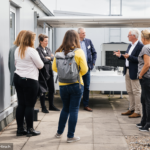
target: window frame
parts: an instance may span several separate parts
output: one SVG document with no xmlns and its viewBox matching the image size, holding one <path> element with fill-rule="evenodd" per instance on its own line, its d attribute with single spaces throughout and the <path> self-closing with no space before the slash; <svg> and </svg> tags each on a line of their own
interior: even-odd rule
<svg viewBox="0 0 150 150">
<path fill-rule="evenodd" d="M 16 37 L 16 8 L 11 5 L 10 6 L 10 12 L 14 13 L 15 15 L 15 39 Z M 16 91 L 15 89 L 15 94 L 13 95 L 11 95 L 11 103 L 15 102 L 17 100 L 17 96 Z"/>
</svg>

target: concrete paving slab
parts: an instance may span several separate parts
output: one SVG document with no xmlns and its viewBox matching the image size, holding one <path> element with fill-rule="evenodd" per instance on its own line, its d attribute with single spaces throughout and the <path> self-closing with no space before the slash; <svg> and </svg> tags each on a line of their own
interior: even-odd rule
<svg viewBox="0 0 150 150">
<path fill-rule="evenodd" d="M 114 119 L 110 118 L 95 118 L 97 117 L 93 118 L 93 123 L 101 123 L 99 124 L 106 123 L 118 123 L 118 121 L 116 117 Z"/>
<path fill-rule="evenodd" d="M 102 135 L 104 136 L 98 135 L 94 135 L 94 144 L 126 144 L 126 141 L 124 137 L 122 136 L 108 136 Z"/>
<path fill-rule="evenodd" d="M 42 121 L 47 122 L 58 122 L 59 121 L 60 111 L 49 111 L 51 112 L 47 114 L 43 117 Z"/>
<path fill-rule="evenodd" d="M 0 141 L 7 143 L 10 142 L 14 143 L 15 150 L 21 150 L 23 147 L 23 150 L 31 150 L 29 149 L 38 150 L 79 150 L 85 150 L 83 149 L 90 150 L 127 150 L 128 148 L 125 138 L 126 135 L 140 135 L 138 136 L 146 135 L 150 135 L 150 132 L 142 132 L 138 131 L 138 129 L 135 124 L 140 122 L 141 118 L 135 118 L 131 119 L 126 116 L 120 116 L 121 112 L 127 111 L 128 103 L 127 98 L 119 99 L 119 96 L 116 96 L 109 98 L 108 95 L 98 95 L 90 97 L 90 106 L 93 110 L 93 112 L 88 112 L 83 110 L 83 106 L 81 102 L 79 110 L 78 122 L 76 127 L 75 136 L 80 136 L 81 140 L 75 143 L 66 143 L 67 137 L 68 123 L 66 127 L 61 139 L 54 138 L 57 131 L 60 112 L 50 111 L 50 113 L 48 114 L 41 113 L 40 102 L 37 100 L 36 106 L 40 111 L 38 114 L 38 122 L 34 122 L 34 128 L 42 133 L 40 134 L 42 135 L 29 138 L 25 136 L 21 137 L 16 137 L 16 122 L 13 122 L 0 136 Z M 55 96 L 55 106 L 62 110 L 62 102 L 59 96 Z M 46 102 L 47 109 L 49 105 L 48 100 Z"/>
<path fill-rule="evenodd" d="M 62 143 L 64 144 L 60 144 L 58 150 L 94 150 L 93 144 L 86 144 L 72 143 Z"/>
<path fill-rule="evenodd" d="M 127 144 L 94 144 L 94 150 L 129 150 Z"/>
<path fill-rule="evenodd" d="M 75 136 L 79 136 L 81 139 L 81 140 L 77 142 L 79 143 L 83 143 L 92 144 L 94 139 L 93 138 L 93 127 L 92 123 L 85 123 L 87 124 L 83 123 L 81 124 L 77 124 L 75 132 Z M 63 138 L 62 136 L 60 143 L 66 143 L 67 139 L 68 127 L 68 125 L 67 125 L 63 134 Z"/>
<path fill-rule="evenodd" d="M 117 117 L 120 124 L 135 124 L 140 123 L 141 119 L 142 118 L 128 118 L 128 116 L 120 116 L 118 117 Z"/>
<path fill-rule="evenodd" d="M 136 124 L 120 124 L 121 129 L 124 130 L 137 130 L 140 129 L 136 127 Z"/>
<path fill-rule="evenodd" d="M 58 150 L 59 144 L 55 143 L 51 143 L 45 142 L 41 143 L 33 142 L 35 143 L 28 141 L 25 146 L 24 146 L 22 150 Z"/>
</svg>

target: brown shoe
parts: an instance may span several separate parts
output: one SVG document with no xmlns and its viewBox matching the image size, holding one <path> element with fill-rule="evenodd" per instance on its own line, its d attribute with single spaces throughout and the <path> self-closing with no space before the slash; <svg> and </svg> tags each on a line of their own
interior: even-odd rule
<svg viewBox="0 0 150 150">
<path fill-rule="evenodd" d="M 88 107 L 84 107 L 84 110 L 92 112 L 93 111 L 90 107 L 86 106 Z"/>
<path fill-rule="evenodd" d="M 120 114 L 123 115 L 131 115 L 135 112 L 133 111 L 127 110 L 129 111 L 122 113 Z"/>
<path fill-rule="evenodd" d="M 133 115 L 127 116 L 130 118 L 136 118 L 141 117 L 141 115 L 136 113 L 131 114 Z"/>
</svg>

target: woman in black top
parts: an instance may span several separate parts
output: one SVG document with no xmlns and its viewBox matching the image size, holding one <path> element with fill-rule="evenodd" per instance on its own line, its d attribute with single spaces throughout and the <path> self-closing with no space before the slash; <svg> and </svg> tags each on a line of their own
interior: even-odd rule
<svg viewBox="0 0 150 150">
<path fill-rule="evenodd" d="M 49 110 L 58 111 L 60 110 L 58 109 L 53 105 L 54 95 L 55 90 L 54 87 L 54 81 L 53 76 L 52 65 L 51 61 L 53 61 L 54 56 L 49 48 L 47 47 L 48 43 L 48 36 L 41 34 L 40 34 L 38 38 L 39 38 L 39 47 L 38 45 L 37 50 L 44 64 L 44 67 L 41 71 L 42 76 L 43 76 L 45 81 L 46 81 L 45 83 L 47 84 L 48 90 L 49 109 Z M 40 100 L 42 108 L 42 112 L 44 113 L 48 113 L 50 112 L 46 109 L 45 102 L 45 91 L 43 94 L 43 91 L 40 95 Z M 39 78 L 39 82 L 45 82 L 40 80 L 44 80 L 43 79 Z"/>
</svg>

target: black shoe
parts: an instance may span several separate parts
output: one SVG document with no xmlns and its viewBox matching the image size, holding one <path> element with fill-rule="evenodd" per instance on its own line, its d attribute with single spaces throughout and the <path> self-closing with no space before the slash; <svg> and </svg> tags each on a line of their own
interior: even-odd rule
<svg viewBox="0 0 150 150">
<path fill-rule="evenodd" d="M 144 125 L 146 126 L 139 128 L 139 131 L 149 131 L 149 127 L 150 128 L 148 125 Z"/>
<path fill-rule="evenodd" d="M 143 127 L 141 123 L 135 125 L 139 128 L 142 128 Z"/>
<path fill-rule="evenodd" d="M 21 129 L 17 129 L 16 135 L 19 136 L 23 136 L 27 134 L 27 130 L 23 129 L 25 128 L 19 128 Z"/>
<path fill-rule="evenodd" d="M 42 134 L 38 131 L 36 131 L 32 128 L 31 128 L 27 130 L 27 137 L 36 136 Z"/>
<path fill-rule="evenodd" d="M 42 108 L 42 112 L 45 113 L 49 113 L 49 112 L 46 108 Z"/>
<path fill-rule="evenodd" d="M 50 107 L 49 106 L 49 110 L 54 111 L 61 111 L 59 109 L 54 106 Z"/>
</svg>

